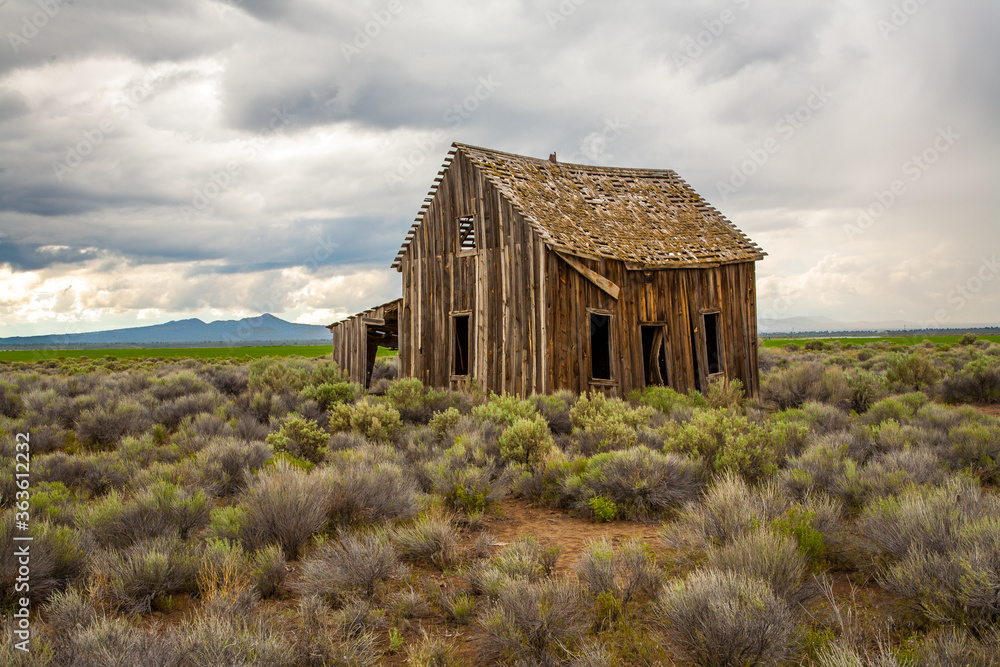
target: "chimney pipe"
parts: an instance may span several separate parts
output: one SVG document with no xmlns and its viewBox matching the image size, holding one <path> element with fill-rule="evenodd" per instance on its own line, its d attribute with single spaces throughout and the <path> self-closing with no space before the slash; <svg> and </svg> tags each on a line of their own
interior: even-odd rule
<svg viewBox="0 0 1000 667">
<path fill-rule="evenodd" d="M 558 164 L 556 152 L 552 152 L 549 157 L 549 161 L 554 164 Z"/>
</svg>

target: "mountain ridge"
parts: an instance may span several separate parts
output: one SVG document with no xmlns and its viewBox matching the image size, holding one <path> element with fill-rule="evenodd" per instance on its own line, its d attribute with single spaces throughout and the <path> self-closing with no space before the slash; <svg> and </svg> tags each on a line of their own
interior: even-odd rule
<svg viewBox="0 0 1000 667">
<path fill-rule="evenodd" d="M 307 342 L 328 343 L 331 335 L 325 326 L 291 323 L 268 313 L 257 316 L 234 320 L 218 320 L 207 323 L 197 318 L 170 321 L 160 324 L 81 333 L 59 334 L 49 334 L 0 338 L 0 346 L 20 348 L 38 346 L 50 347 L 54 345 L 156 345 L 160 344 L 187 345 L 202 343 L 228 343 L 234 345 L 242 345 L 281 342 L 298 343 Z"/>
</svg>

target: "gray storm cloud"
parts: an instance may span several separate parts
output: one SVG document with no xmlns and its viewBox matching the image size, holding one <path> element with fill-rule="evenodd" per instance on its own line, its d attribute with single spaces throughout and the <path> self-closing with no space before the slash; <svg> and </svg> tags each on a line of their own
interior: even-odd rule
<svg viewBox="0 0 1000 667">
<path fill-rule="evenodd" d="M 236 0 L 112 1 L 10 0 L 0 13 L 0 336 L 61 332 L 193 316 L 226 317 L 266 310 L 300 321 L 325 321 L 396 296 L 400 282 L 388 265 L 452 140 L 539 156 L 555 150 L 566 160 L 674 169 L 770 253 L 759 267 L 761 316 L 823 315 L 847 321 L 895 319 L 915 323 L 995 323 L 1000 309 L 1000 280 L 984 268 L 1000 249 L 997 188 L 1000 103 L 1000 5 L 983 0 L 954 4 L 916 0 L 812 4 L 782 0 L 719 0 L 678 3 L 536 0 L 471 3 L 437 0 L 349 2 Z"/>
</svg>

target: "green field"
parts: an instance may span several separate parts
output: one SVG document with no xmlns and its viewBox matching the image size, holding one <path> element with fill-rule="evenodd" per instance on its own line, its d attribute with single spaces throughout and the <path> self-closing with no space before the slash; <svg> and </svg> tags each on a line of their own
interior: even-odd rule
<svg viewBox="0 0 1000 667">
<path fill-rule="evenodd" d="M 14 350 L 0 351 L 0 361 L 35 361 L 65 358 L 76 358 L 99 359 L 107 357 L 124 359 L 145 358 L 241 358 L 251 359 L 268 356 L 281 357 L 297 356 L 302 357 L 320 357 L 331 353 L 331 345 L 317 345 L 313 346 L 281 346 L 185 348 L 138 348 L 51 350 Z M 398 351 L 380 347 L 377 357 L 395 356 Z"/>
<path fill-rule="evenodd" d="M 874 337 L 824 337 L 802 338 L 783 338 L 763 339 L 763 346 L 770 348 L 779 348 L 789 344 L 801 346 L 812 340 L 821 340 L 828 343 L 839 342 L 845 344 L 863 345 L 868 343 L 887 342 L 902 345 L 917 345 L 926 340 L 938 344 L 957 344 L 961 339 L 961 335 L 944 335 L 942 336 L 896 336 Z M 977 337 L 981 339 L 1000 343 L 1000 336 L 983 335 Z"/>
</svg>

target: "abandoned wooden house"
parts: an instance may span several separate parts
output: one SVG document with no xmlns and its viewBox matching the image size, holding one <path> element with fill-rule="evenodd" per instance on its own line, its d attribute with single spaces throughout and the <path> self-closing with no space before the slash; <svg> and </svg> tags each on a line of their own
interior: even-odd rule
<svg viewBox="0 0 1000 667">
<path fill-rule="evenodd" d="M 682 390 L 703 389 L 719 378 L 739 378 L 752 396 L 758 393 L 755 263 L 764 257 L 762 250 L 672 171 L 586 166 L 521 156 L 455 143 L 392 266 L 402 273 L 402 299 L 333 325 L 334 358 L 358 381 L 368 381 L 378 340 L 398 339 L 400 376 L 417 377 L 428 386 L 460 388 L 475 378 L 480 388 L 524 396 L 566 389 L 576 392 L 599 391 L 616 396 L 656 383 Z"/>
</svg>

